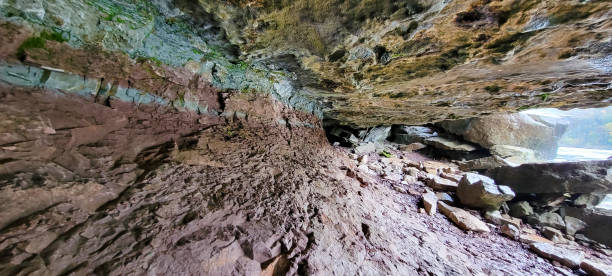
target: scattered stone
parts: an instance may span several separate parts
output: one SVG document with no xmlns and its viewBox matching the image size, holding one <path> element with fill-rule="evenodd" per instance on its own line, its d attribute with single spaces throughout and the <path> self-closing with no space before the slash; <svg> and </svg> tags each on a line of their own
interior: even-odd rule
<svg viewBox="0 0 612 276">
<path fill-rule="evenodd" d="M 520 238 L 520 229 L 515 226 L 511 224 L 503 224 L 500 229 L 502 233 L 511 238 L 516 240 Z"/>
<path fill-rule="evenodd" d="M 530 202 L 524 201 L 518 201 L 520 202 L 512 203 L 510 206 L 510 215 L 511 215 L 518 218 L 522 218 L 533 214 L 533 209 L 529 203 Z"/>
<path fill-rule="evenodd" d="M 584 258 L 584 252 L 578 251 L 570 250 L 558 247 L 548 243 L 532 243 L 530 248 L 539 255 L 545 258 L 552 260 L 557 261 L 562 264 L 571 268 L 578 268 L 582 262 Z"/>
<path fill-rule="evenodd" d="M 502 225 L 510 224 L 518 228 L 520 228 L 521 224 L 521 220 L 516 218 L 513 218 L 504 214 L 503 216 L 498 210 L 494 210 L 496 211 L 489 211 L 485 213 L 485 218 L 490 222 L 496 225 Z"/>
<path fill-rule="evenodd" d="M 438 207 L 441 212 L 448 217 L 460 228 L 467 231 L 482 232 L 490 232 L 490 230 L 484 222 L 462 209 L 450 206 L 445 203 L 438 201 Z"/>
<path fill-rule="evenodd" d="M 458 184 L 456 182 L 436 176 L 430 175 L 426 182 L 426 185 L 437 191 L 442 191 L 453 192 L 457 191 Z"/>
<path fill-rule="evenodd" d="M 469 152 L 477 150 L 477 148 L 471 144 L 465 143 L 455 140 L 453 140 L 441 137 L 433 137 L 425 139 L 424 143 L 426 144 L 442 150 L 459 151 Z"/>
<path fill-rule="evenodd" d="M 443 192 L 437 192 L 436 195 L 438 199 L 439 200 L 448 204 L 453 204 L 454 202 L 454 200 L 452 196 L 447 193 Z"/>
<path fill-rule="evenodd" d="M 552 243 L 552 241 L 533 233 L 528 233 L 524 234 L 521 234 L 519 238 L 520 241 L 524 243 L 530 244 L 535 243 Z"/>
<path fill-rule="evenodd" d="M 583 221 L 579 219 L 570 216 L 566 216 L 564 217 L 565 223 L 565 229 L 567 234 L 570 235 L 574 235 L 578 232 L 586 228 L 587 224 Z"/>
<path fill-rule="evenodd" d="M 559 214 L 552 212 L 545 212 L 547 213 L 536 214 L 529 216 L 527 219 L 530 224 L 537 224 L 539 225 L 552 227 L 558 229 L 565 229 L 565 223 Z"/>
<path fill-rule="evenodd" d="M 612 276 L 612 266 L 599 263 L 588 260 L 583 260 L 580 266 L 581 269 L 588 273 L 588 275 L 595 276 Z"/>
<path fill-rule="evenodd" d="M 427 191 L 423 196 L 423 204 L 425 209 L 427 213 L 431 216 L 435 214 L 437 209 L 437 203 L 438 199 L 435 194 L 431 191 Z"/>
<path fill-rule="evenodd" d="M 550 227 L 544 227 L 543 230 L 543 235 L 550 240 L 555 243 L 563 243 L 567 242 L 562 233 L 562 232 L 554 228 Z"/>
<path fill-rule="evenodd" d="M 363 155 L 359 156 L 357 160 L 361 163 L 359 164 L 366 164 L 368 161 L 368 155 Z"/>
<path fill-rule="evenodd" d="M 458 197 L 462 204 L 472 207 L 483 208 L 489 210 L 497 210 L 504 202 L 512 199 L 516 195 L 509 187 L 496 185 L 494 181 L 488 177 L 473 173 L 466 173 L 459 183 L 457 190 Z"/>
</svg>

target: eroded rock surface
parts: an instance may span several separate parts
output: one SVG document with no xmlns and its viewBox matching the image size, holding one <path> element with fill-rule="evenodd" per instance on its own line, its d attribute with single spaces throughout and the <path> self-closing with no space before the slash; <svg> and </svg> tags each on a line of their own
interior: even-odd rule
<svg viewBox="0 0 612 276">
<path fill-rule="evenodd" d="M 37 274 L 52 275 L 71 273 L 82 274 L 247 274 L 280 271 L 291 273 L 330 274 L 466 274 L 501 272 L 546 273 L 552 266 L 515 243 L 496 234 L 483 235 L 462 232 L 441 216 L 430 216 L 417 212 L 419 197 L 396 191 L 393 181 L 349 172 L 358 171 L 355 164 L 343 152 L 329 146 L 322 129 L 306 126 L 318 124 L 312 116 L 292 111 L 273 101 L 253 95 L 231 94 L 224 102 L 224 112 L 234 114 L 244 112 L 247 116 L 220 117 L 186 112 L 176 112 L 154 105 L 136 105 L 111 100 L 110 107 L 84 98 L 33 89 L 21 89 L 2 86 L 0 108 L 11 111 L 12 117 L 3 118 L 2 133 L 6 140 L 2 145 L 3 167 L 13 171 L 3 171 L 1 184 L 3 223 L 0 231 L 1 273 L 13 275 Z"/>
</svg>

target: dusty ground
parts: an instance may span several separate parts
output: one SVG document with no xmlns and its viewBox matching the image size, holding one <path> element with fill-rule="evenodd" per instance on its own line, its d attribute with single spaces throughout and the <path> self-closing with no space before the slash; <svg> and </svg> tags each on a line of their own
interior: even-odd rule
<svg viewBox="0 0 612 276">
<path fill-rule="evenodd" d="M 241 95 L 225 99 L 225 112 L 246 111 L 246 117 L 236 115 L 228 118 L 174 112 L 160 107 L 136 107 L 118 102 L 102 105 L 89 100 L 37 90 L 2 87 L 0 91 L 0 176 L 0 275 L 142 275 L 257 275 L 264 269 L 267 276 L 277 273 L 328 275 L 547 275 L 560 273 L 560 269 L 532 253 L 522 244 L 503 237 L 495 231 L 489 234 L 464 233 L 439 213 L 431 217 L 418 211 L 423 184 L 418 183 L 402 184 L 358 172 L 355 160 L 350 159 L 344 149 L 329 146 L 318 121 L 310 116 L 293 112 L 270 100 Z"/>
</svg>

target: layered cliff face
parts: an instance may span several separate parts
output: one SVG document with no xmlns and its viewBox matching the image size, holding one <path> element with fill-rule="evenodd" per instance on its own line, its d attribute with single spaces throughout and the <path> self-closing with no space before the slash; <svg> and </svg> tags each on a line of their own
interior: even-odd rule
<svg viewBox="0 0 612 276">
<path fill-rule="evenodd" d="M 430 174 L 444 172 L 451 178 L 462 178 L 455 165 L 436 162 L 418 154 L 399 151 L 384 152 L 386 159 L 374 154 L 358 157 L 328 143 L 322 127 L 326 124 L 365 127 L 382 124 L 418 124 L 545 106 L 566 108 L 610 105 L 612 11 L 609 1 L 448 1 L 318 0 L 314 1 L 62 0 L 0 0 L 0 275 L 71 275 L 178 274 L 182 275 L 377 274 L 544 274 L 553 271 L 567 272 L 535 256 L 518 242 L 497 235 L 461 231 L 440 215 L 429 216 L 419 211 L 421 194 L 431 194 L 423 183 L 442 179 Z M 447 212 L 478 220 L 476 211 L 462 212 L 447 207 Z M 582 247 L 588 257 L 605 262 L 611 258 Z"/>
<path fill-rule="evenodd" d="M 258 90 L 273 94 L 281 101 L 341 124 L 363 127 L 384 124 L 416 124 L 502 112 L 512 112 L 535 107 L 554 107 L 565 108 L 610 105 L 610 25 L 611 9 L 609 1 L 542 1 L 520 0 L 496 1 L 439 1 L 431 0 L 398 2 L 383 0 L 353 1 L 326 0 L 316 1 L 117 1 L 11 1 L 2 1 L 3 28 L 3 56 L 16 56 L 24 60 L 77 73 L 99 72 L 98 64 L 85 62 L 74 56 L 69 59 L 56 52 L 59 46 L 85 49 L 83 55 L 97 55 L 101 51 L 126 55 L 141 62 L 180 67 L 202 75 L 218 87 L 245 91 Z M 12 54 L 11 47 L 20 48 Z"/>
</svg>

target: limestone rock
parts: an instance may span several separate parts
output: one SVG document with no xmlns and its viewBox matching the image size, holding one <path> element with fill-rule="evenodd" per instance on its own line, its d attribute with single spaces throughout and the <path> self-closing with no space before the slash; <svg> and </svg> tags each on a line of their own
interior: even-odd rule
<svg viewBox="0 0 612 276">
<path fill-rule="evenodd" d="M 437 209 L 437 204 L 438 198 L 437 198 L 435 193 L 429 191 L 424 194 L 423 195 L 423 204 L 426 211 L 430 216 L 435 214 Z"/>
<path fill-rule="evenodd" d="M 373 143 L 363 143 L 356 147 L 355 146 L 354 152 L 359 155 L 374 152 L 377 150 L 376 145 Z"/>
<path fill-rule="evenodd" d="M 418 126 L 400 126 L 393 129 L 393 141 L 400 144 L 406 144 L 423 143 L 425 139 L 437 136 L 437 133 L 432 129 L 428 127 Z"/>
<path fill-rule="evenodd" d="M 472 207 L 483 208 L 489 210 L 497 210 L 503 203 L 512 199 L 515 195 L 513 191 L 507 186 L 499 186 L 491 179 L 485 176 L 473 173 L 466 173 L 461 180 L 457 188 L 457 195 L 462 204 Z"/>
<path fill-rule="evenodd" d="M 553 242 L 545 238 L 533 233 L 526 233 L 520 235 L 519 240 L 524 243 L 530 244 L 537 243 L 550 243 L 552 244 Z"/>
<path fill-rule="evenodd" d="M 400 145 L 399 148 L 402 151 L 417 151 L 426 148 L 427 146 L 421 143 L 411 143 L 407 145 Z"/>
<path fill-rule="evenodd" d="M 539 156 L 545 159 L 552 159 L 556 154 L 559 139 L 565 131 L 566 123 L 561 121 L 545 120 L 540 118 L 541 116 L 522 113 L 514 114 L 501 114 L 484 117 L 453 121 L 445 121 L 439 124 L 450 132 L 461 136 L 466 140 L 480 145 L 486 148 L 491 148 L 496 145 L 503 145 L 527 148 L 536 151 Z"/>
<path fill-rule="evenodd" d="M 439 200 L 445 203 L 449 204 L 453 204 L 454 202 L 454 200 L 452 196 L 445 192 L 437 192 L 436 195 L 438 199 Z"/>
<path fill-rule="evenodd" d="M 575 268 L 579 267 L 582 262 L 584 258 L 584 253 L 580 251 L 577 251 L 565 249 L 546 243 L 532 243 L 530 248 L 539 255 L 545 258 L 556 261 L 571 268 Z"/>
<path fill-rule="evenodd" d="M 438 201 L 438 209 L 445 215 L 449 218 L 458 226 L 462 229 L 467 231 L 482 232 L 490 232 L 490 230 L 484 222 L 462 209 L 450 206 L 443 202 Z"/>
<path fill-rule="evenodd" d="M 564 217 L 565 223 L 565 229 L 567 234 L 571 235 L 575 235 L 575 234 L 588 226 L 585 222 L 579 219 L 570 216 L 566 216 Z"/>
<path fill-rule="evenodd" d="M 489 149 L 492 155 L 498 156 L 502 158 L 507 162 L 518 165 L 526 163 L 530 163 L 539 161 L 534 150 L 526 148 L 507 145 L 494 145 Z"/>
<path fill-rule="evenodd" d="M 471 159 L 473 160 L 462 161 L 458 162 L 459 168 L 465 171 L 482 170 L 488 170 L 504 166 L 514 166 L 514 164 L 508 162 L 502 158 L 494 155 L 495 156 L 489 156 L 481 158 Z"/>
<path fill-rule="evenodd" d="M 501 232 L 507 236 L 511 238 L 516 240 L 520 238 L 520 230 L 515 225 L 509 224 L 505 224 L 500 227 Z"/>
<path fill-rule="evenodd" d="M 531 216 L 528 217 L 528 221 L 529 223 L 552 227 L 558 229 L 565 229 L 565 223 L 560 215 L 554 212 L 544 212 L 546 213 L 535 214 Z"/>
<path fill-rule="evenodd" d="M 477 150 L 477 148 L 473 145 L 455 140 L 450 139 L 441 137 L 432 137 L 424 140 L 425 145 L 426 144 L 442 150 L 456 151 L 469 152 Z"/>
<path fill-rule="evenodd" d="M 502 214 L 497 210 L 493 211 L 487 211 L 485 214 L 485 218 L 490 222 L 496 225 L 502 225 L 510 224 L 516 227 L 516 228 L 520 228 L 521 224 L 521 220 L 516 218 L 513 218 L 505 214 Z"/>
<path fill-rule="evenodd" d="M 588 273 L 588 275 L 595 276 L 612 276 L 612 266 L 588 260 L 583 260 L 580 266 L 581 269 Z"/>
<path fill-rule="evenodd" d="M 545 227 L 544 226 L 543 231 L 544 236 L 550 240 L 555 243 L 561 243 L 566 242 L 566 239 L 564 238 L 562 232 L 554 228 L 550 227 Z"/>
<path fill-rule="evenodd" d="M 487 175 L 495 180 L 497 184 L 509 186 L 517 193 L 592 193 L 608 193 L 612 192 L 612 160 L 604 160 L 602 161 L 589 161 L 557 163 L 524 164 L 517 167 L 506 166 L 497 168 L 487 171 Z"/>
<path fill-rule="evenodd" d="M 604 194 L 594 194 L 591 193 L 587 194 L 582 194 L 576 198 L 573 202 L 574 205 L 581 207 L 592 207 L 597 205 L 604 199 L 606 195 Z"/>
<path fill-rule="evenodd" d="M 522 218 L 533 214 L 533 209 L 529 203 L 530 202 L 524 201 L 521 201 L 510 204 L 510 215 L 511 215 L 518 218 Z"/>
<path fill-rule="evenodd" d="M 429 177 L 426 182 L 426 185 L 437 191 L 442 191 L 453 192 L 457 191 L 458 184 L 457 183 L 447 179 L 434 175 Z"/>
<path fill-rule="evenodd" d="M 383 126 L 379 127 L 376 127 L 371 129 L 366 133 L 364 139 L 363 137 L 363 141 L 367 143 L 369 142 L 379 144 L 383 143 L 389 136 L 391 130 L 391 126 Z"/>
</svg>

